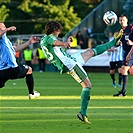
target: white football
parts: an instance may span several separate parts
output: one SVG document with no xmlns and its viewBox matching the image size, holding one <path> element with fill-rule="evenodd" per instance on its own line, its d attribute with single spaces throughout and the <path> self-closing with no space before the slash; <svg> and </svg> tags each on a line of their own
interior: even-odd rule
<svg viewBox="0 0 133 133">
<path fill-rule="evenodd" d="M 109 26 L 110 26 L 114 25 L 117 21 L 118 18 L 115 12 L 111 11 L 107 11 L 104 15 L 103 17 L 103 21 Z"/>
</svg>

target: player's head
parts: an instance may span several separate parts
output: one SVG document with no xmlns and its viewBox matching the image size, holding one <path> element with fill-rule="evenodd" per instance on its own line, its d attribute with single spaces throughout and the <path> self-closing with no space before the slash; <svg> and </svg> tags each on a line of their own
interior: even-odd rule
<svg viewBox="0 0 133 133">
<path fill-rule="evenodd" d="M 50 21 L 46 24 L 45 31 L 46 35 L 49 35 L 54 33 L 55 32 L 59 32 L 60 33 L 62 29 L 62 25 L 58 22 L 53 20 L 51 21 Z"/>
<path fill-rule="evenodd" d="M 126 27 L 128 24 L 128 19 L 126 15 L 121 15 L 119 18 L 119 22 L 122 27 Z"/>
</svg>

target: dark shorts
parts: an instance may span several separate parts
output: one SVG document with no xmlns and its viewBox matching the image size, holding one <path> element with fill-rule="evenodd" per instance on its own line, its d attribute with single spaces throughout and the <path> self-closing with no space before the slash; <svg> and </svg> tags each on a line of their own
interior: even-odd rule
<svg viewBox="0 0 133 133">
<path fill-rule="evenodd" d="M 14 68 L 9 68 L 4 70 L 0 70 L 0 88 L 4 87 L 6 82 L 10 79 L 14 79 L 23 78 L 25 77 L 27 72 L 28 72 L 29 68 L 29 66 L 25 65 L 21 65 L 23 66 L 19 66 Z"/>
<path fill-rule="evenodd" d="M 121 68 L 121 67 L 123 63 L 123 61 L 117 61 L 115 62 L 110 62 L 110 70 L 112 70 L 116 69 Z"/>
</svg>

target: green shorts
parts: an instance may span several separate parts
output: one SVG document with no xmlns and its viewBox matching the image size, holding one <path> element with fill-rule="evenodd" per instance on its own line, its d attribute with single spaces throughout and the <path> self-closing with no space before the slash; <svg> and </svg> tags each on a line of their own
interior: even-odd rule
<svg viewBox="0 0 133 133">
<path fill-rule="evenodd" d="M 77 64 L 73 67 L 74 68 L 67 73 L 69 74 L 79 83 L 83 82 L 87 77 L 87 74 L 82 67 L 83 66 L 81 66 Z"/>
</svg>

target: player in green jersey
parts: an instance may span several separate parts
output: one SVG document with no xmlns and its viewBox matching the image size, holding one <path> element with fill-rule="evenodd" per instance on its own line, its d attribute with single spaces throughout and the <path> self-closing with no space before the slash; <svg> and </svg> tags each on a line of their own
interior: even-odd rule
<svg viewBox="0 0 133 133">
<path fill-rule="evenodd" d="M 56 21 L 50 21 L 46 24 L 45 31 L 46 31 L 46 35 L 43 37 L 41 39 L 40 45 L 44 53 L 48 60 L 56 66 L 60 71 L 60 73 L 66 73 L 71 75 L 77 82 L 81 84 L 82 88 L 81 97 L 81 106 L 80 111 L 77 115 L 77 116 L 82 122 L 87 123 L 89 124 L 90 122 L 86 114 L 87 109 L 90 98 L 90 90 L 92 85 L 85 71 L 82 66 L 92 57 L 100 54 L 104 52 L 113 46 L 116 45 L 117 41 L 121 38 L 122 34 L 122 31 L 119 32 L 118 36 L 114 37 L 116 38 L 110 42 L 106 43 L 102 45 L 98 45 L 97 47 L 92 49 L 88 49 L 84 52 L 83 53 L 71 54 L 73 55 L 67 54 L 64 50 L 64 48 L 69 47 L 70 49 L 70 45 L 72 41 L 72 39 L 73 38 L 69 37 L 67 42 L 63 42 L 57 39 L 62 30 L 62 27 L 60 23 Z"/>
</svg>

